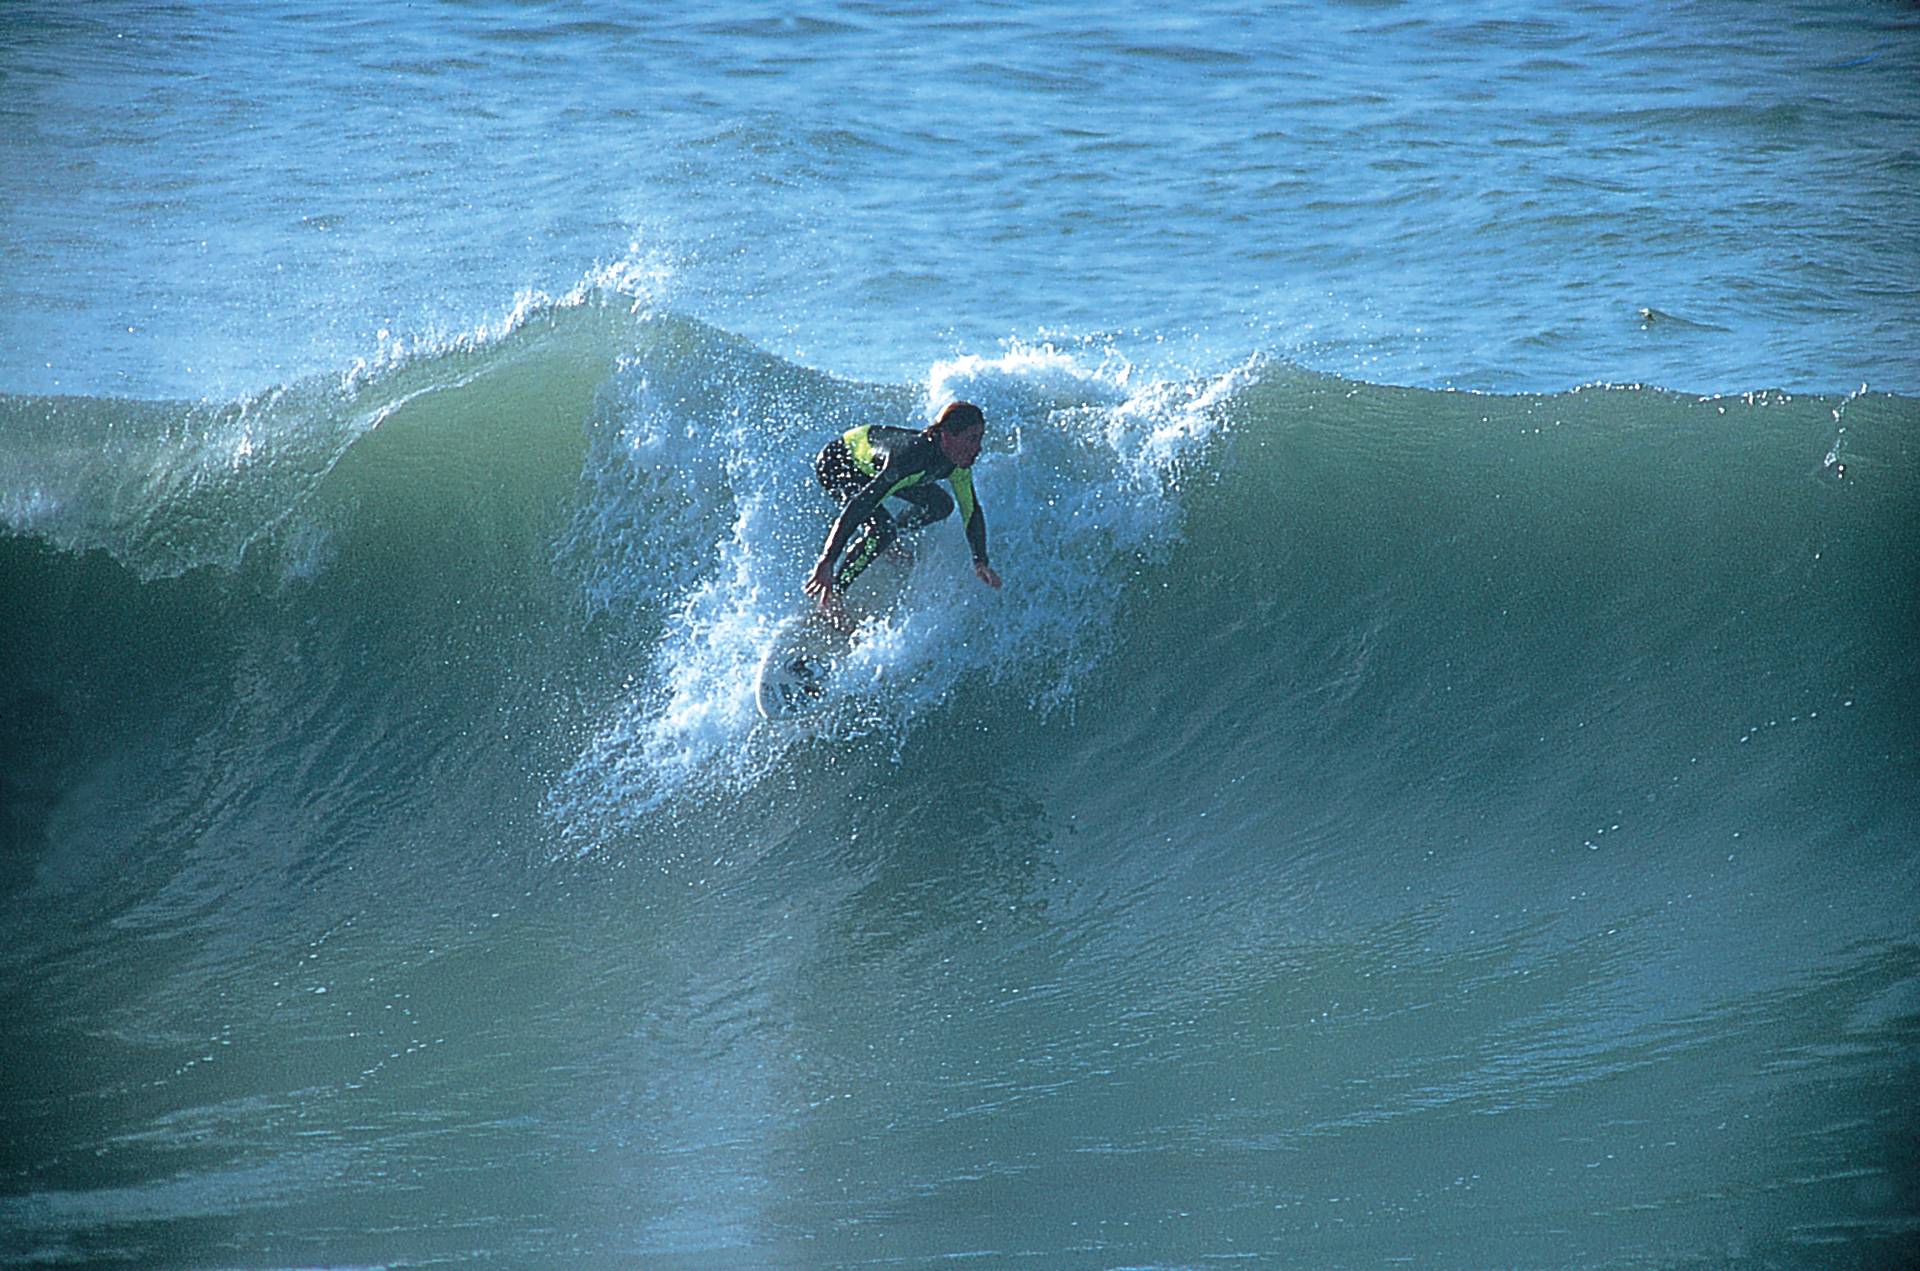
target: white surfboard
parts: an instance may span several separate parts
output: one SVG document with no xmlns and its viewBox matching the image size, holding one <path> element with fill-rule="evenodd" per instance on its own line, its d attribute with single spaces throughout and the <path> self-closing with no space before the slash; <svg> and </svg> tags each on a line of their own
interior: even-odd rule
<svg viewBox="0 0 1920 1271">
<path fill-rule="evenodd" d="M 793 717 L 818 706 L 824 696 L 827 680 L 851 646 L 851 637 L 835 628 L 816 612 L 788 618 L 776 628 L 774 638 L 758 666 L 755 689 L 756 703 L 762 717 L 772 720 Z"/>
<path fill-rule="evenodd" d="M 807 713 L 823 703 L 829 678 L 844 660 L 858 638 L 858 627 L 894 608 L 911 566 L 911 557 L 901 553 L 882 556 L 865 571 L 844 599 L 845 624 L 838 628 L 810 603 L 806 611 L 779 623 L 756 671 L 755 696 L 759 713 L 768 720 L 786 719 Z"/>
</svg>

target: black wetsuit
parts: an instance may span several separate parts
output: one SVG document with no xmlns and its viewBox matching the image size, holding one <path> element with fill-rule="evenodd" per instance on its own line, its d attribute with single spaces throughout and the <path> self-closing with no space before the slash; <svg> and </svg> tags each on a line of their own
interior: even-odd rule
<svg viewBox="0 0 1920 1271">
<path fill-rule="evenodd" d="M 973 494 L 970 468 L 956 467 L 944 454 L 937 440 L 920 431 L 876 425 L 855 428 L 828 443 L 816 460 L 816 473 L 823 488 L 846 504 L 830 533 L 823 555 L 830 562 L 846 551 L 835 577 L 835 587 L 845 587 L 897 538 L 899 531 L 916 528 L 946 518 L 958 503 L 975 565 L 987 564 L 985 518 Z M 909 502 L 913 509 L 896 519 L 881 504 L 889 495 Z M 934 483 L 944 480 L 952 484 L 953 498 Z"/>
</svg>

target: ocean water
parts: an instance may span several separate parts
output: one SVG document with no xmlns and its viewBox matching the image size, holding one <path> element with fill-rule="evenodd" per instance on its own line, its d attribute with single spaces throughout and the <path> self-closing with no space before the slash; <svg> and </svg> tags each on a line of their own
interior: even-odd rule
<svg viewBox="0 0 1920 1271">
<path fill-rule="evenodd" d="M 601 3 L 15 4 L 0 16 L 0 1264 L 154 1266 L 1884 1267 L 1920 1257 L 1920 342 L 1920 16 L 1910 4 L 843 5 L 647 11 Z M 904 584 L 799 726 L 759 720 L 750 679 L 833 515 L 809 474 L 817 447 L 856 422 L 915 423 L 955 396 L 981 403 L 992 425 L 976 478 L 1003 590 L 978 585 L 956 526 L 923 530 Z"/>
</svg>

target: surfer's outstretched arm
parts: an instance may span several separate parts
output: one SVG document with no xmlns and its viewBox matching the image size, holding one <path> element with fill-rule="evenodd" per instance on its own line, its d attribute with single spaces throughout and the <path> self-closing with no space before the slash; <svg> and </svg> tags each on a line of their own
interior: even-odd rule
<svg viewBox="0 0 1920 1271">
<path fill-rule="evenodd" d="M 884 472 L 861 488 L 846 505 L 833 523 L 819 558 L 803 586 L 805 592 L 819 600 L 823 608 L 830 608 L 835 602 L 835 565 L 856 530 L 879 512 L 881 503 L 893 483 Z"/>
<path fill-rule="evenodd" d="M 803 585 L 805 593 L 818 599 L 823 607 L 833 602 L 833 570 L 832 563 L 823 557 L 817 563 Z"/>
</svg>

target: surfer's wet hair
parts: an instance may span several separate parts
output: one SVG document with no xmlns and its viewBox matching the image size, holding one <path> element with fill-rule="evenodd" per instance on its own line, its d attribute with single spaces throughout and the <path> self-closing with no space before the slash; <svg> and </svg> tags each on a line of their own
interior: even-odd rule
<svg viewBox="0 0 1920 1271">
<path fill-rule="evenodd" d="M 930 433 L 961 433 L 986 426 L 984 415 L 979 407 L 969 402 L 956 400 L 944 407 L 926 431 Z"/>
</svg>

